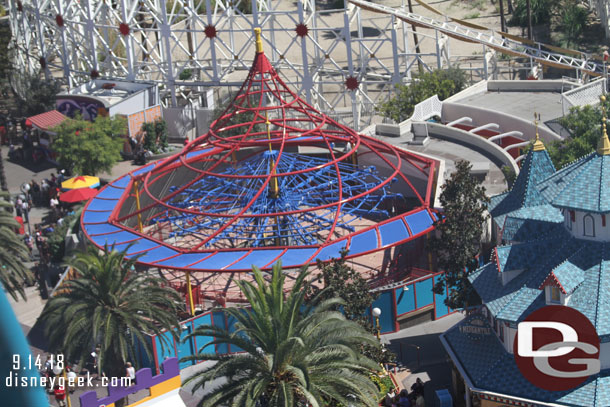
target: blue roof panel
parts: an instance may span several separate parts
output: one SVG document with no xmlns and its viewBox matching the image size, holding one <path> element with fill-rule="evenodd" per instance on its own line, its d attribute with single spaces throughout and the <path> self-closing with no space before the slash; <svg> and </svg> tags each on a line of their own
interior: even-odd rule
<svg viewBox="0 0 610 407">
<path fill-rule="evenodd" d="M 153 241 L 141 238 L 141 239 L 135 241 L 130 243 L 118 244 L 114 248 L 119 251 L 124 250 L 130 245 L 132 246 L 128 248 L 127 254 L 130 255 L 148 250 L 158 246 L 159 244 Z"/>
<path fill-rule="evenodd" d="M 110 185 L 108 185 L 96 195 L 96 198 L 111 199 L 118 199 L 122 196 L 125 191 L 123 188 L 116 188 Z"/>
<path fill-rule="evenodd" d="M 151 263 L 165 259 L 175 255 L 179 252 L 177 252 L 164 246 L 159 246 L 152 249 L 147 252 L 140 257 L 139 257 L 138 261 L 146 263 Z"/>
<path fill-rule="evenodd" d="M 271 262 L 281 254 L 284 250 L 255 250 L 250 254 L 243 259 L 227 268 L 228 270 L 245 269 L 250 269 L 253 264 L 258 267 L 262 267 Z"/>
<path fill-rule="evenodd" d="M 405 239 L 409 237 L 409 233 L 402 219 L 398 219 L 383 225 L 379 226 L 379 230 L 381 239 L 381 243 L 383 247 L 390 245 L 397 242 Z"/>
<path fill-rule="evenodd" d="M 90 211 L 85 211 L 84 215 L 83 216 L 83 223 L 98 223 L 107 222 L 108 218 L 110 215 L 111 211 L 96 212 Z"/>
<path fill-rule="evenodd" d="M 186 154 L 185 158 L 188 159 L 198 156 L 202 155 L 212 150 L 214 148 L 208 148 L 204 149 L 191 152 Z"/>
<path fill-rule="evenodd" d="M 143 174 L 149 172 L 154 168 L 156 164 L 154 163 L 153 163 L 139 169 L 132 173 L 132 176 L 135 176 Z"/>
<path fill-rule="evenodd" d="M 375 229 L 370 230 L 359 234 L 355 236 L 351 239 L 351 244 L 349 250 L 350 255 L 353 255 L 373 250 L 378 247 L 378 242 L 377 233 Z"/>
<path fill-rule="evenodd" d="M 118 244 L 134 240 L 141 237 L 137 235 L 120 229 L 117 233 L 106 234 L 94 236 L 90 237 L 94 242 L 100 246 L 104 246 L 106 243 L 110 246 L 114 244 Z"/>
<path fill-rule="evenodd" d="M 341 250 L 346 247 L 347 241 L 345 240 L 340 241 L 325 247 L 317 254 L 313 260 L 319 259 L 325 261 L 333 259 L 337 259 L 341 257 Z"/>
<path fill-rule="evenodd" d="M 111 183 L 110 185 L 114 186 L 116 188 L 126 188 L 131 180 L 131 177 L 129 176 L 123 176 L 123 177 L 116 180 Z"/>
<path fill-rule="evenodd" d="M 405 219 L 411 231 L 412 235 L 415 235 L 431 227 L 434 221 L 429 215 L 429 214 L 425 209 L 420 211 L 412 214 L 405 217 Z"/>
<path fill-rule="evenodd" d="M 100 199 L 94 198 L 89 204 L 87 207 L 87 211 L 111 211 L 115 208 L 118 201 L 119 200 L 112 200 Z"/>
<path fill-rule="evenodd" d="M 216 270 L 223 269 L 241 257 L 245 255 L 249 251 L 240 251 L 238 252 L 219 252 L 204 260 L 190 267 L 190 269 L 197 270 Z"/>
<path fill-rule="evenodd" d="M 115 233 L 120 231 L 124 229 L 122 229 L 108 224 L 89 224 L 84 227 L 86 231 L 90 236 L 95 235 L 102 234 Z"/>
<path fill-rule="evenodd" d="M 171 267 L 184 268 L 189 265 L 204 259 L 210 255 L 210 253 L 191 253 L 187 254 L 181 254 L 177 256 L 167 260 L 161 261 L 155 264 L 161 266 L 166 266 Z M 142 262 L 146 260 L 141 259 Z M 152 262 L 150 259 L 148 262 Z M 161 258 L 168 257 L 166 256 Z"/>
<path fill-rule="evenodd" d="M 317 249 L 306 249 L 289 249 L 284 253 L 280 259 L 284 267 L 295 266 L 299 266 L 306 263 L 315 253 Z"/>
</svg>

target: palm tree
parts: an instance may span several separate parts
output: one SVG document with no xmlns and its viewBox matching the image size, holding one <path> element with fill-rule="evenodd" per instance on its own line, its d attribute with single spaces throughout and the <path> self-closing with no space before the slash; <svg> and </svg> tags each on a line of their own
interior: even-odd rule
<svg viewBox="0 0 610 407">
<path fill-rule="evenodd" d="M 182 360 L 210 360 L 218 362 L 188 378 L 184 383 L 194 382 L 193 392 L 203 387 L 207 381 L 224 377 L 226 382 L 208 391 L 198 406 L 237 406 L 241 407 L 268 406 L 289 407 L 310 405 L 314 407 L 325 406 L 332 402 L 347 406 L 369 407 L 377 405 L 377 389 L 369 377 L 372 371 L 378 371 L 380 366 L 360 353 L 363 344 L 378 344 L 377 340 L 356 323 L 348 320 L 339 312 L 331 310 L 342 302 L 338 298 L 317 302 L 315 308 L 305 304 L 306 278 L 309 273 L 303 268 L 289 293 L 284 294 L 284 278 L 279 261 L 272 269 L 271 283 L 266 283 L 260 270 L 253 266 L 255 284 L 245 281 L 237 282 L 251 308 L 230 308 L 223 310 L 236 320 L 236 331 L 231 333 L 224 329 L 209 325 L 201 326 L 187 337 L 200 336 L 215 337 L 215 341 L 200 349 L 198 354 Z M 241 348 L 245 352 L 234 355 L 218 355 L 214 353 L 203 353 L 204 347 L 224 343 Z"/>
<path fill-rule="evenodd" d="M 125 259 L 127 248 L 119 252 L 106 246 L 103 252 L 91 245 L 85 251 L 76 253 L 67 264 L 73 268 L 75 277 L 64 282 L 59 292 L 49 300 L 41 316 L 44 323 L 51 350 L 62 352 L 68 360 L 78 360 L 81 366 L 85 358 L 97 345 L 99 349 L 99 367 L 110 377 L 123 377 L 125 373 L 125 362 L 135 360 L 136 341 L 143 345 L 149 357 L 153 354 L 145 334 L 159 334 L 166 330 L 171 332 L 176 339 L 179 322 L 177 315 L 177 304 L 181 302 L 181 298 L 173 289 L 163 286 L 161 279 L 144 273 L 136 272 L 134 266 L 135 258 Z"/>
<path fill-rule="evenodd" d="M 0 263 L 1 267 L 0 272 L 0 281 L 8 293 L 17 301 L 19 293 L 23 299 L 26 299 L 23 287 L 24 280 L 30 282 L 33 278 L 31 272 L 24 264 L 30 260 L 30 254 L 26 245 L 15 232 L 21 225 L 13 218 L 12 211 L 12 204 L 8 202 L 9 196 L 8 192 L 1 191 L 0 195 Z"/>
</svg>

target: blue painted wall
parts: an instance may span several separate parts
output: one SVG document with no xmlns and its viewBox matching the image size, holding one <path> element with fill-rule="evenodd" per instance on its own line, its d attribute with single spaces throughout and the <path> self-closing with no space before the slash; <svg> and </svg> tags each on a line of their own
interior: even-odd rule
<svg viewBox="0 0 610 407">
<path fill-rule="evenodd" d="M 432 290 L 434 283 L 433 278 L 428 278 L 406 286 L 409 288 L 406 292 L 403 287 L 393 289 L 380 293 L 372 308 L 377 307 L 381 309 L 380 325 L 381 333 L 387 333 L 394 332 L 396 327 L 396 317 L 435 303 L 435 319 L 446 315 L 451 311 L 444 304 L 445 294 L 440 295 L 434 294 Z M 199 336 L 184 343 L 176 343 L 175 348 L 172 340 L 169 348 L 162 352 L 159 337 L 154 338 L 157 354 L 157 359 L 160 364 L 167 357 L 176 357 L 180 358 L 200 352 L 201 348 L 213 341 L 213 337 L 205 337 Z M 235 328 L 235 319 L 227 316 L 223 311 L 199 315 L 186 323 L 187 329 L 181 331 L 181 339 L 201 325 L 213 325 L 233 332 Z M 202 353 L 218 353 L 222 354 L 244 351 L 238 347 L 229 348 L 225 343 L 214 346 L 207 346 Z M 140 365 L 154 367 L 154 361 L 144 357 L 140 349 Z M 195 362 L 182 362 L 179 367 L 183 368 L 193 364 Z M 366 314 L 373 320 L 369 309 Z M 165 334 L 167 338 L 171 340 L 171 335 Z"/>
<path fill-rule="evenodd" d="M 154 338 L 156 347 L 157 360 L 159 365 L 167 358 L 171 357 L 175 357 L 177 356 L 172 336 L 169 332 L 164 332 L 163 334 L 159 335 Z M 162 337 L 166 339 L 164 343 L 164 349 L 162 346 Z"/>
<path fill-rule="evenodd" d="M 406 292 L 403 287 L 395 288 L 396 306 L 396 314 L 401 315 L 416 309 L 415 298 L 415 290 L 412 284 L 405 286 L 409 289 Z"/>
<path fill-rule="evenodd" d="M 214 312 L 213 315 L 213 325 L 220 328 L 227 329 L 225 315 L 223 312 Z M 229 352 L 228 345 L 226 344 L 217 344 L 216 347 L 216 352 L 220 354 L 224 354 Z"/>
<path fill-rule="evenodd" d="M 432 290 L 433 288 L 433 278 L 428 278 L 430 279 L 425 280 L 415 283 L 415 288 L 417 299 L 417 308 L 424 307 L 434 303 L 434 294 Z"/>
<path fill-rule="evenodd" d="M 394 311 L 393 302 L 392 291 L 387 291 L 381 293 L 375 302 L 373 303 L 372 308 L 376 307 L 381 309 L 382 313 L 380 317 L 380 327 L 381 333 L 393 332 L 395 329 L 394 321 L 395 323 L 395 315 Z"/>
<path fill-rule="evenodd" d="M 444 304 L 444 300 L 446 299 L 446 292 L 442 294 L 434 294 L 436 303 L 435 310 L 435 314 L 436 318 L 438 318 L 448 314 L 450 312 L 449 311 L 448 307 Z"/>
<path fill-rule="evenodd" d="M 192 361 L 186 361 L 184 362 L 180 361 L 181 358 L 195 354 L 194 343 L 192 338 L 188 340 L 183 342 L 187 335 L 193 331 L 192 325 L 190 322 L 183 325 L 185 329 L 181 329 L 180 340 L 176 342 L 177 356 L 180 362 L 179 365 L 181 370 L 189 366 L 191 366 L 196 363 Z"/>
<path fill-rule="evenodd" d="M 207 336 L 197 336 L 195 339 L 197 348 L 196 351 L 203 353 L 215 353 L 215 349 L 213 345 L 205 347 L 205 346 L 213 341 L 213 337 Z M 201 325 L 212 325 L 212 314 L 204 314 L 193 320 L 193 324 L 196 330 Z"/>
</svg>

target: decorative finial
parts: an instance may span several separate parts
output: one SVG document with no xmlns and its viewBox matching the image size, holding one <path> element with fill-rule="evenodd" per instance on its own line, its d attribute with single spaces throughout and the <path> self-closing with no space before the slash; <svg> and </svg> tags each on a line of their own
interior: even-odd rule
<svg viewBox="0 0 610 407">
<path fill-rule="evenodd" d="M 263 53 L 263 46 L 261 34 L 261 28 L 257 27 L 258 28 L 254 28 L 255 37 L 256 39 L 256 53 Z"/>
<path fill-rule="evenodd" d="M 606 99 L 605 94 L 600 97 L 602 113 L 602 135 L 599 141 L 597 149 L 597 153 L 600 155 L 610 155 L 610 141 L 607 134 L 606 127 L 606 122 L 607 120 L 605 103 Z"/>
<path fill-rule="evenodd" d="M 534 121 L 536 134 L 535 135 L 535 141 L 533 145 L 533 151 L 544 151 L 545 147 L 539 136 L 538 126 L 540 119 L 540 114 L 535 112 L 534 113 Z"/>
</svg>

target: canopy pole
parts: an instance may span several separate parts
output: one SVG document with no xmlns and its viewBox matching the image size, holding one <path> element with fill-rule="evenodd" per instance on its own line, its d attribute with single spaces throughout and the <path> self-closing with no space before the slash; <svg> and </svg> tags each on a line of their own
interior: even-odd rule
<svg viewBox="0 0 610 407">
<path fill-rule="evenodd" d="M 271 194 L 270 194 L 272 198 L 277 198 L 279 195 L 279 186 L 277 180 L 275 176 L 275 166 L 274 162 L 270 158 L 270 162 L 269 167 L 270 165 L 271 181 Z M 267 131 L 267 135 L 269 142 L 269 151 L 272 152 L 272 147 L 270 133 L 270 127 L 271 123 L 268 118 L 268 113 L 269 112 L 265 111 L 266 125 Z"/>
<path fill-rule="evenodd" d="M 138 222 L 138 226 L 139 232 L 143 232 L 143 227 L 141 214 L 140 209 L 141 211 L 140 201 L 139 190 L 138 186 L 140 182 L 136 180 L 133 187 L 136 200 L 136 207 L 138 212 L 137 216 Z"/>
<path fill-rule="evenodd" d="M 191 315 L 195 316 L 195 310 L 193 296 L 192 290 L 191 286 L 190 271 L 186 271 L 186 279 L 188 294 L 190 310 Z"/>
</svg>

